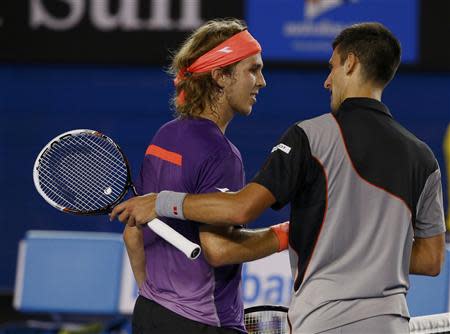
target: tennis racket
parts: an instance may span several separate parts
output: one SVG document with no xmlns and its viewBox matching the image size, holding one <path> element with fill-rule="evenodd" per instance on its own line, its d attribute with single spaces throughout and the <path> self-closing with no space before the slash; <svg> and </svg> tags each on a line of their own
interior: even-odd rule
<svg viewBox="0 0 450 334">
<path fill-rule="evenodd" d="M 36 159 L 33 170 L 33 177 L 35 186 L 40 195 L 51 205 L 60 211 L 80 215 L 95 215 L 108 214 L 125 196 L 131 187 L 133 194 L 138 195 L 131 181 L 131 175 L 128 161 L 120 148 L 112 139 L 97 131 L 84 129 L 79 129 L 64 133 L 51 140 L 42 150 Z M 185 254 L 189 259 L 195 259 L 201 254 L 200 246 L 192 242 L 160 220 L 154 219 L 146 224 L 153 231 Z"/>
<path fill-rule="evenodd" d="M 263 305 L 246 308 L 244 312 L 245 314 L 244 320 L 248 334 L 285 334 L 289 333 L 289 326 L 287 316 L 288 308 L 283 306 L 267 305 Z"/>
</svg>

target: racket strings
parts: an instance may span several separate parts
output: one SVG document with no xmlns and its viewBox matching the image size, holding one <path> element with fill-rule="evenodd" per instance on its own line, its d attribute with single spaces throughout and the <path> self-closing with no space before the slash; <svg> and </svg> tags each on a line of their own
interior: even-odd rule
<svg viewBox="0 0 450 334">
<path fill-rule="evenodd" d="M 78 193 L 77 199 L 81 209 L 86 210 L 93 209 L 89 202 L 89 198 L 88 194 L 82 193 L 79 185 L 73 183 L 69 178 L 65 177 L 61 177 L 61 179 L 65 185 L 65 189 L 58 188 L 58 185 L 55 185 L 55 183 L 51 183 L 41 184 L 44 189 L 44 191 L 48 193 L 50 191 L 58 198 L 62 201 L 64 205 L 69 207 L 74 205 L 74 202 L 67 199 L 71 197 L 70 192 L 74 193 Z M 46 172 L 44 176 L 51 177 L 55 176 L 51 173 L 47 172 L 43 169 L 42 171 Z M 93 196 L 96 193 L 91 192 L 89 195 Z M 101 202 L 101 199 L 98 201 Z M 106 205 L 106 202 L 103 203 Z M 60 181 L 57 182 L 60 183 Z"/>
<path fill-rule="evenodd" d="M 55 163 L 55 161 L 47 161 L 48 170 L 42 169 L 47 172 L 45 176 L 49 179 L 53 181 L 51 188 L 58 197 L 64 196 L 64 204 L 70 203 L 69 207 L 76 209 L 89 210 L 95 209 L 100 203 L 103 207 L 108 202 L 98 196 L 96 189 L 79 180 L 89 180 L 92 185 L 96 184 L 101 186 L 105 189 L 106 184 L 100 180 L 93 173 L 86 173 L 86 167 L 81 164 L 79 159 L 74 160 L 66 157 L 65 159 L 61 160 L 61 155 L 55 154 L 56 162 L 60 168 L 56 174 L 57 178 L 55 178 L 54 167 L 49 163 Z M 98 202 L 93 206 L 92 199 L 95 196 Z M 47 183 L 43 186 L 48 186 L 51 184 Z M 42 166 L 46 166 L 44 162 Z M 77 182 L 72 181 L 77 179 Z"/>
<path fill-rule="evenodd" d="M 83 172 L 87 172 L 87 177 L 93 179 L 95 185 L 100 185 L 103 190 L 106 186 L 110 186 L 116 183 L 123 184 L 127 182 L 127 168 L 120 152 L 113 145 L 102 138 L 94 135 L 89 136 L 85 135 L 77 138 L 83 143 L 84 147 L 89 147 L 89 157 L 91 157 L 91 153 L 94 153 L 96 159 L 92 160 L 92 159 L 87 160 L 83 159 L 81 161 L 79 170 Z M 104 144 L 110 144 L 106 147 L 113 150 L 116 155 L 110 154 L 112 153 L 97 143 Z M 100 174 L 96 171 L 106 171 Z M 97 146 L 100 149 L 96 149 Z M 122 192 L 118 192 L 119 195 Z"/>
<path fill-rule="evenodd" d="M 105 159 L 101 159 L 102 155 L 98 154 L 97 157 L 100 159 L 90 161 L 90 163 L 98 163 L 102 169 L 106 169 L 110 172 L 113 172 L 109 175 L 107 174 L 101 179 L 99 179 L 97 174 L 95 174 L 94 170 L 90 165 L 86 163 L 85 159 L 74 159 L 76 153 L 71 155 L 63 156 L 61 152 L 55 151 L 55 155 L 59 153 L 59 158 L 63 158 L 72 159 L 71 163 L 81 166 L 77 171 L 80 172 L 83 177 L 87 179 L 90 178 L 99 182 L 104 182 L 100 185 L 104 186 L 104 190 L 107 185 L 114 184 L 116 181 L 115 177 L 118 177 L 121 184 L 126 181 L 127 175 L 119 172 L 123 171 L 124 166 L 119 165 L 115 164 L 116 169 L 110 169 L 110 167 Z M 67 143 L 62 142 L 61 145 L 67 145 Z M 61 164 L 61 167 L 68 167 L 63 164 Z M 83 141 L 88 145 L 91 143 Z M 103 153 L 97 151 L 96 153 Z M 71 164 L 70 167 L 74 167 Z"/>
<path fill-rule="evenodd" d="M 69 207 L 73 206 L 73 201 L 69 201 L 65 195 L 65 192 L 62 191 L 52 183 L 48 182 L 44 184 L 40 184 L 43 190 L 52 200 L 65 207 Z M 87 209 L 88 206 L 88 202 L 85 202 L 86 206 Z M 72 187 L 70 189 L 75 191 Z M 47 177 L 50 174 L 46 174 Z"/>
<path fill-rule="evenodd" d="M 90 157 L 92 152 L 96 153 L 96 158 L 101 157 L 101 155 L 90 148 L 86 152 L 86 147 L 76 147 L 78 153 L 66 155 L 68 156 L 59 162 L 60 167 L 62 167 L 62 172 L 68 174 L 70 176 L 75 176 L 77 180 L 86 180 L 90 182 L 87 188 L 85 184 L 81 184 L 85 189 L 80 189 L 80 184 L 75 189 L 78 195 L 79 193 L 78 199 L 82 201 L 83 197 L 88 199 L 96 194 L 99 202 L 102 206 L 109 204 L 102 196 L 98 196 L 98 187 L 101 190 L 107 189 L 109 185 L 114 184 L 114 180 L 109 177 L 104 179 L 102 174 L 97 173 L 106 167 L 104 162 L 103 164 L 101 159 L 90 159 L 87 161 L 84 157 L 87 153 Z M 86 209 L 95 209 L 95 207 L 87 206 Z M 67 146 L 67 142 L 65 142 L 60 144 Z M 68 184 L 69 185 L 74 183 L 69 181 Z M 76 139 L 82 139 L 80 136 Z M 61 154 L 58 158 L 61 159 Z M 91 186 L 96 185 L 96 188 Z"/>
<path fill-rule="evenodd" d="M 46 171 L 46 177 L 53 177 L 52 170 L 53 165 L 50 165 L 49 162 L 59 164 L 60 169 L 59 175 L 68 189 L 75 193 L 79 194 L 78 199 L 81 203 L 83 198 L 85 199 L 84 204 L 87 205 L 81 208 L 85 209 L 92 209 L 88 201 L 90 197 L 96 195 L 95 188 L 89 188 L 83 189 L 84 184 L 78 182 L 78 184 L 72 181 L 77 179 L 75 177 L 87 180 L 91 180 L 93 184 L 97 184 L 105 189 L 107 185 L 103 180 L 98 178 L 98 176 L 93 173 L 89 165 L 83 163 L 83 159 L 74 159 L 74 157 L 80 157 L 78 153 L 64 156 L 61 152 L 55 150 L 48 153 L 52 153 L 54 154 L 49 154 L 47 162 L 43 162 L 43 166 L 47 166 L 51 167 L 47 171 L 44 167 L 43 171 Z M 106 206 L 108 202 L 99 197 L 99 202 Z M 109 184 L 114 183 L 113 179 L 108 179 Z M 54 186 L 52 189 L 57 190 L 58 188 Z M 62 188 L 60 192 L 62 192 Z"/>
<path fill-rule="evenodd" d="M 79 190 L 80 184 L 73 182 L 73 178 L 69 178 L 68 176 L 78 176 L 80 175 L 84 178 L 90 178 L 95 179 L 95 175 L 87 169 L 87 164 L 82 168 L 73 169 L 75 168 L 72 168 L 82 164 L 82 160 L 74 159 L 74 155 L 62 156 L 58 151 L 54 151 L 52 156 L 49 154 L 48 160 L 42 163 L 42 167 L 48 167 L 48 169 L 44 168 L 41 170 L 48 173 L 45 174 L 49 177 L 53 176 L 52 175 L 52 170 L 53 166 L 49 163 L 58 163 L 61 169 L 60 177 L 65 181 L 67 186 L 72 190 L 75 191 Z M 66 159 L 68 163 L 72 163 L 74 165 L 71 165 L 72 170 L 67 168 Z M 62 160 L 65 163 L 61 163 Z"/>
<path fill-rule="evenodd" d="M 102 143 L 100 141 L 105 142 L 102 138 L 95 136 L 91 142 L 97 146 L 100 150 L 100 151 L 93 149 L 97 153 L 99 158 L 97 162 L 101 165 L 101 167 L 107 170 L 111 174 L 106 174 L 109 182 L 115 183 L 116 178 L 119 178 L 120 183 L 122 184 L 127 182 L 128 173 L 127 166 L 125 162 L 122 154 L 118 151 L 116 147 L 111 145 L 110 148 L 114 151 L 114 155 L 96 142 Z M 102 154 L 106 153 L 111 159 L 107 159 L 108 158 Z M 114 168 L 111 168 L 111 164 L 112 164 Z M 107 158 L 105 159 L 101 159 L 102 157 Z M 88 144 L 90 142 L 84 141 Z M 82 137 L 79 139 L 84 140 Z"/>
<path fill-rule="evenodd" d="M 110 157 L 110 159 L 105 159 L 110 163 L 114 163 L 114 165 L 118 170 L 122 170 L 124 167 L 126 168 L 122 155 L 118 151 L 114 146 L 109 147 L 113 149 L 115 154 L 112 154 L 110 151 L 106 150 L 104 146 L 99 145 L 99 143 L 105 143 L 105 139 L 100 138 L 102 137 L 95 136 L 93 138 L 91 137 L 90 136 L 88 141 L 87 138 L 80 137 L 79 139 L 83 142 L 89 145 L 89 144 L 93 144 L 92 149 L 99 153 L 99 157 L 100 157 L 104 156 L 105 158 Z M 100 150 L 95 150 L 94 146 L 98 148 Z"/>
<path fill-rule="evenodd" d="M 69 136 L 51 145 L 41 158 L 39 169 L 39 182 L 44 193 L 56 203 L 73 210 L 82 211 L 95 211 L 106 207 L 115 202 L 124 192 L 128 183 L 128 169 L 122 154 L 114 144 L 105 138 L 89 133 L 84 133 L 73 136 Z"/>
</svg>

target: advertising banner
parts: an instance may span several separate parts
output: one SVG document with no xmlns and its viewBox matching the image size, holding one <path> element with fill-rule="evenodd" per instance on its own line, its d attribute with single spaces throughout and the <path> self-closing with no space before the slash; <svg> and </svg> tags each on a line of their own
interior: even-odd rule
<svg viewBox="0 0 450 334">
<path fill-rule="evenodd" d="M 2 46 L 0 61 L 15 62 L 60 62 L 150 64 L 162 64 L 167 60 L 168 50 L 175 50 L 187 34 L 209 19 L 225 17 L 243 18 L 243 0 L 212 1 L 202 0 L 25 0 L 21 1 L 0 1 L 0 42 Z"/>
<path fill-rule="evenodd" d="M 265 60 L 284 61 L 322 62 L 330 58 L 331 44 L 335 36 L 344 28 L 352 24 L 364 21 L 378 21 L 387 26 L 401 41 L 403 52 L 402 63 L 415 63 L 418 59 L 418 7 L 417 0 L 279 0 L 247 0 L 247 21 L 252 32 L 263 46 Z"/>
</svg>

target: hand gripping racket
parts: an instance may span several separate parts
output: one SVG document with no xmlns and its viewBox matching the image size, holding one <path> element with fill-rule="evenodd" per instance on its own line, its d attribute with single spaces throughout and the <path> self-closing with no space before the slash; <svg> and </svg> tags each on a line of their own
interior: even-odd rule
<svg viewBox="0 0 450 334">
<path fill-rule="evenodd" d="M 135 188 L 131 181 L 131 175 L 128 161 L 118 145 L 111 139 L 98 131 L 83 129 L 65 132 L 52 140 L 40 152 L 34 164 L 33 177 L 35 186 L 40 195 L 51 205 L 61 211 L 79 215 L 93 215 L 108 214 L 125 196 L 130 188 L 137 195 Z M 196 259 L 201 251 L 200 247 L 158 219 L 154 219 L 146 224 L 153 231 L 185 254 L 189 259 Z"/>
</svg>

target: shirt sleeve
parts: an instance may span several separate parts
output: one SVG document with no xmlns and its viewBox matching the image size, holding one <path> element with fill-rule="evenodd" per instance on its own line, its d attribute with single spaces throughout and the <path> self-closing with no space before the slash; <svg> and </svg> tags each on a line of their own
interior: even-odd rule
<svg viewBox="0 0 450 334">
<path fill-rule="evenodd" d="M 422 238 L 428 238 L 445 232 L 445 223 L 443 207 L 442 187 L 440 170 L 438 169 L 431 174 L 428 178 L 418 202 L 417 209 L 415 227 L 415 236 Z"/>
<path fill-rule="evenodd" d="M 307 183 L 313 172 L 314 168 L 313 158 L 311 152 L 308 137 L 302 128 L 295 124 L 286 131 L 272 151 L 262 168 L 257 174 L 252 181 L 262 185 L 268 189 L 274 196 L 277 199 L 272 208 L 278 210 L 285 206 L 303 186 Z"/>
</svg>

